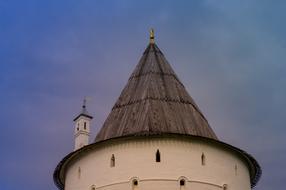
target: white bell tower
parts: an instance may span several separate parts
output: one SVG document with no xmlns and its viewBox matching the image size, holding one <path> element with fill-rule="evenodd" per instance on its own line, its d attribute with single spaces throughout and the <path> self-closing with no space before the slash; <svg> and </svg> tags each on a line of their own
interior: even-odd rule
<svg viewBox="0 0 286 190">
<path fill-rule="evenodd" d="M 75 143 L 74 151 L 84 146 L 89 144 L 90 128 L 90 124 L 93 117 L 87 112 L 86 105 L 86 99 L 84 99 L 84 100 L 81 113 L 78 116 L 77 115 L 73 121 L 75 122 L 75 127 L 74 131 Z"/>
</svg>

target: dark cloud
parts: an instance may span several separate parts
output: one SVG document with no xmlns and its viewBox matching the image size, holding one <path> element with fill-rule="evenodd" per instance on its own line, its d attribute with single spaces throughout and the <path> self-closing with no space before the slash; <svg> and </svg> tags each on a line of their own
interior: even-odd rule
<svg viewBox="0 0 286 190">
<path fill-rule="evenodd" d="M 286 177 L 283 170 L 286 151 L 284 133 L 286 95 L 285 54 L 286 43 L 285 36 L 286 27 L 283 22 L 285 1 L 216 1 L 212 0 L 196 1 L 163 1 L 122 2 L 112 1 L 25 1 L 13 0 L 0 3 L 0 116 L 1 125 L 0 142 L 1 154 L 0 188 L 5 190 L 20 189 L 56 189 L 52 181 L 52 172 L 59 160 L 73 148 L 73 126 L 72 119 L 79 110 L 83 96 L 92 97 L 87 109 L 96 117 L 93 124 L 93 137 L 99 129 L 139 59 L 148 42 L 148 29 L 154 26 L 156 33 L 156 41 L 191 94 L 207 117 L 214 130 L 222 140 L 239 147 L 254 155 L 262 166 L 263 176 L 257 188 L 261 190 L 272 189 L 282 189 Z"/>
</svg>

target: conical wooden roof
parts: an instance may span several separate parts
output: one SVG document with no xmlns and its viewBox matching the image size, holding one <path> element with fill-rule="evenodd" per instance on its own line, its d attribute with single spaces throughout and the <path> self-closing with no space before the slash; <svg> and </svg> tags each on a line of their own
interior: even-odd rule
<svg viewBox="0 0 286 190">
<path fill-rule="evenodd" d="M 111 111 L 95 139 L 95 142 L 123 136 L 154 135 L 170 133 L 201 136 L 218 140 L 216 136 L 198 107 L 176 75 L 168 62 L 160 50 L 155 43 L 150 43 L 143 54 L 138 64 L 129 79 L 127 84 L 121 94 Z"/>
</svg>

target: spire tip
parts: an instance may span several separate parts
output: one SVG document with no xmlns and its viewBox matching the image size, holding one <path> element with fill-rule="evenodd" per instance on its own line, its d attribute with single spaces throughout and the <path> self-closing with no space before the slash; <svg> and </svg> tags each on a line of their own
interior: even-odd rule
<svg viewBox="0 0 286 190">
<path fill-rule="evenodd" d="M 86 99 L 86 96 L 83 100 L 83 103 L 82 108 L 86 108 L 87 97 Z"/>
<path fill-rule="evenodd" d="M 151 28 L 150 33 L 150 43 L 153 44 L 155 43 L 154 36 L 154 30 L 155 29 Z"/>
</svg>

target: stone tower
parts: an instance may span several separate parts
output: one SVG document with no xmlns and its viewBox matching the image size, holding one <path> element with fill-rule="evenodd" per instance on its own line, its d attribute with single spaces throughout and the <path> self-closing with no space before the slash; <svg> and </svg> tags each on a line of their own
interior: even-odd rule
<svg viewBox="0 0 286 190">
<path fill-rule="evenodd" d="M 155 43 L 154 32 L 151 30 L 150 41 L 139 62 L 129 79 L 126 85 L 92 144 L 80 148 L 66 156 L 57 166 L 54 173 L 54 181 L 59 189 L 72 190 L 192 190 L 249 190 L 257 184 L 261 174 L 260 166 L 252 156 L 240 149 L 219 140 L 209 125 L 206 119 L 173 70 L 163 54 Z"/>
</svg>

